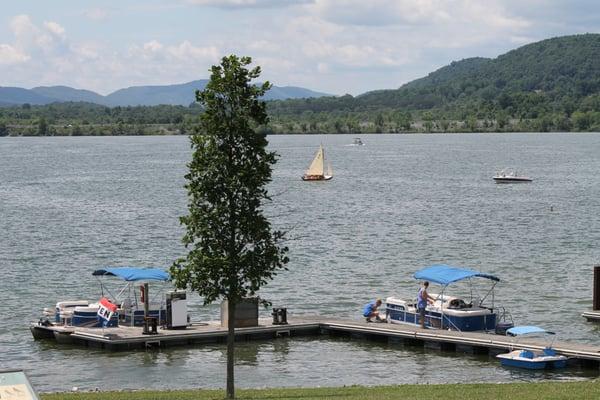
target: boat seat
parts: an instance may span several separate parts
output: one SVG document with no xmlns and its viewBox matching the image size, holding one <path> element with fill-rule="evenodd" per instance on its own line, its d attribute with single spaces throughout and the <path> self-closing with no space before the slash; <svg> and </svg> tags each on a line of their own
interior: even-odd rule
<svg viewBox="0 0 600 400">
<path fill-rule="evenodd" d="M 528 350 L 522 350 L 519 354 L 520 357 L 525 358 L 532 359 L 534 358 L 534 354 L 532 351 Z"/>
</svg>

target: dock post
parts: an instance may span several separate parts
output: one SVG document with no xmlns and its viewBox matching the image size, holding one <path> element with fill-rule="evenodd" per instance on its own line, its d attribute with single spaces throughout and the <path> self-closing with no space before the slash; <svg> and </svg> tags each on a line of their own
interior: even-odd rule
<svg viewBox="0 0 600 400">
<path fill-rule="evenodd" d="M 600 265 L 596 265 L 595 267 L 594 265 L 594 273 L 593 294 L 593 310 L 598 311 L 596 310 L 600 310 Z"/>
<path fill-rule="evenodd" d="M 146 281 L 143 286 L 144 286 L 144 295 L 145 293 L 144 302 L 144 319 L 148 318 L 149 314 L 149 285 Z"/>
</svg>

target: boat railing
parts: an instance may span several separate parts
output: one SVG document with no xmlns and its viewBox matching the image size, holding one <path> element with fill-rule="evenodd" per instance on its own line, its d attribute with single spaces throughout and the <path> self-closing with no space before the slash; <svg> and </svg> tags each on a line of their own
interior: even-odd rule
<svg viewBox="0 0 600 400">
<path fill-rule="evenodd" d="M 503 307 L 498 306 L 500 307 L 496 307 L 497 320 L 500 321 L 506 322 L 511 321 L 509 322 L 514 323 L 512 316 L 512 314 Z"/>
<path fill-rule="evenodd" d="M 426 325 L 430 325 L 428 326 L 439 329 L 448 329 L 453 330 L 460 331 L 459 327 L 446 315 L 442 314 L 438 316 L 436 315 L 426 314 L 425 319 L 426 321 Z"/>
<path fill-rule="evenodd" d="M 460 330 L 446 315 L 442 315 L 442 316 L 444 319 L 451 327 L 452 328 L 457 331 L 461 331 Z"/>
</svg>

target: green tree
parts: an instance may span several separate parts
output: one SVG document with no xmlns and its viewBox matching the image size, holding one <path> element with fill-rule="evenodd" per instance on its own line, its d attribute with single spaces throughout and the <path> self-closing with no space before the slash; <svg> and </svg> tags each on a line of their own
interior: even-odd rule
<svg viewBox="0 0 600 400">
<path fill-rule="evenodd" d="M 503 112 L 499 112 L 496 116 L 496 121 L 497 129 L 499 130 L 503 130 L 509 123 L 509 119 L 507 114 Z"/>
<path fill-rule="evenodd" d="M 6 122 L 4 120 L 0 119 L 0 137 L 4 136 L 8 136 L 9 132 Z"/>
<path fill-rule="evenodd" d="M 40 136 L 46 136 L 48 133 L 48 124 L 45 118 L 41 117 L 38 121 L 37 131 L 37 135 Z"/>
<path fill-rule="evenodd" d="M 77 124 L 72 126 L 71 135 L 72 136 L 82 136 L 83 134 L 82 130 L 80 126 L 80 125 Z"/>
<path fill-rule="evenodd" d="M 180 288 L 188 287 L 203 297 L 206 305 L 220 298 L 228 301 L 227 372 L 227 398 L 234 398 L 234 318 L 236 305 L 244 298 L 252 296 L 281 270 L 285 269 L 287 248 L 280 245 L 283 235 L 281 231 L 274 231 L 262 211 L 264 203 L 270 200 L 265 185 L 271 181 L 272 166 L 276 161 L 276 153 L 266 151 L 267 141 L 266 136 L 255 131 L 256 127 L 267 123 L 266 104 L 258 99 L 272 86 L 267 82 L 257 87 L 250 82 L 260 76 L 260 67 L 246 68 L 251 62 L 251 58 L 232 55 L 223 58 L 220 65 L 212 67 L 210 79 L 204 90 L 196 92 L 196 99 L 205 108 L 200 119 L 204 135 L 191 135 L 191 145 L 194 151 L 186 176 L 188 196 L 188 214 L 180 219 L 187 230 L 182 240 L 189 252 L 185 258 L 178 259 L 170 269 L 175 285 Z"/>
<path fill-rule="evenodd" d="M 383 115 L 380 113 L 378 113 L 375 118 L 376 133 L 382 133 L 383 131 L 384 126 L 385 122 Z"/>
<path fill-rule="evenodd" d="M 586 113 L 578 111 L 577 111 L 572 114 L 573 124 L 579 131 L 584 131 L 588 130 L 592 122 L 590 117 L 590 113 Z"/>
</svg>

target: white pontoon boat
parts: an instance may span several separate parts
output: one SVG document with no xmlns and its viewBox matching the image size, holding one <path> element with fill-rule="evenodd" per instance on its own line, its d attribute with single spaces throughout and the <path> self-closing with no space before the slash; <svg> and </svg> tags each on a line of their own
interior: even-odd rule
<svg viewBox="0 0 600 400">
<path fill-rule="evenodd" d="M 137 326 L 144 326 L 144 296 L 149 295 L 149 304 L 148 317 L 155 318 L 159 326 L 166 323 L 166 305 L 164 297 L 164 284 L 170 280 L 169 275 L 161 269 L 153 268 L 125 267 L 116 267 L 96 270 L 91 274 L 99 279 L 101 292 L 99 298 L 107 298 L 118 307 L 115 314 L 106 323 L 97 317 L 100 306 L 99 301 L 78 300 L 64 301 L 57 302 L 54 309 L 45 308 L 42 317 L 38 322 L 31 325 L 30 330 L 35 338 L 54 337 L 53 327 L 81 327 L 92 328 L 96 327 Z M 126 282 L 118 291 L 114 291 L 104 280 L 107 276 L 119 278 Z M 152 281 L 162 283 L 163 289 L 154 290 L 154 286 L 150 293 L 143 293 L 143 285 L 137 288 L 138 284 Z"/>
<path fill-rule="evenodd" d="M 441 264 L 430 266 L 416 272 L 413 277 L 418 280 L 432 282 L 441 285 L 441 292 L 438 294 L 429 292 L 429 295 L 435 298 L 434 304 L 426 307 L 425 326 L 429 328 L 463 331 L 489 331 L 504 334 L 505 330 L 513 326 L 511 317 L 503 308 L 494 306 L 494 287 L 501 280 L 495 276 L 464 268 Z M 400 323 L 416 325 L 420 324 L 416 299 L 407 300 L 389 296 L 386 300 L 386 313 L 388 321 L 392 323 Z M 450 284 L 466 279 L 471 284 L 471 278 L 484 278 L 493 282 L 492 286 L 483 297 L 478 296 L 471 285 L 470 295 L 469 299 L 449 295 L 446 290 Z M 485 301 L 489 299 L 491 304 L 487 305 Z"/>
</svg>

